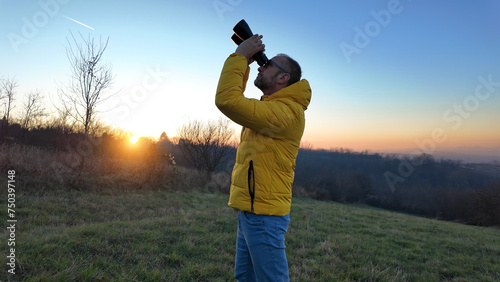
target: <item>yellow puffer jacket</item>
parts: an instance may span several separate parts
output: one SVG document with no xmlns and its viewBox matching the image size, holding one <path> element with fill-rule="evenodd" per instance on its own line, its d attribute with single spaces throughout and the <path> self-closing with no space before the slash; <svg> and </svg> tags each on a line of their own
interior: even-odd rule
<svg viewBox="0 0 500 282">
<path fill-rule="evenodd" d="M 304 112 L 309 104 L 311 97 L 311 90 L 308 82 L 304 79 L 268 96 L 262 96 L 261 100 L 245 98 L 243 94 L 246 86 L 250 69 L 244 56 L 237 54 L 231 54 L 224 65 L 217 88 L 216 99 L 216 104 L 220 111 L 235 122 L 243 126 L 240 143 L 238 147 L 235 165 L 232 174 L 232 180 L 228 205 L 238 210 L 258 214 L 284 216 L 290 213 L 292 195 L 291 190 L 294 177 L 295 162 L 305 125 Z"/>
</svg>

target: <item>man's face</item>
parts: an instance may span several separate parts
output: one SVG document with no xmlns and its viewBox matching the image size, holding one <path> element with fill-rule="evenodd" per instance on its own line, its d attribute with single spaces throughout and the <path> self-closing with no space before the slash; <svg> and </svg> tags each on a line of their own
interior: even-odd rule
<svg viewBox="0 0 500 282">
<path fill-rule="evenodd" d="M 268 63 L 258 68 L 258 74 L 253 84 L 258 88 L 263 91 L 271 89 L 276 86 L 276 81 L 277 77 L 282 71 L 270 60 Z M 276 57 L 271 59 L 279 64 L 281 59 L 282 58 Z"/>
</svg>

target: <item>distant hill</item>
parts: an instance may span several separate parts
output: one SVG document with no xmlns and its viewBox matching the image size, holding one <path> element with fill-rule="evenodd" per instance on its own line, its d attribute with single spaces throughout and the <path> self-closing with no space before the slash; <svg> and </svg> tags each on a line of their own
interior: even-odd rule
<svg viewBox="0 0 500 282">
<path fill-rule="evenodd" d="M 491 176 L 500 178 L 500 163 L 496 164 L 480 163 L 468 163 L 461 166 L 465 168 L 469 169 L 475 172 Z"/>
<path fill-rule="evenodd" d="M 468 147 L 444 148 L 437 148 L 431 153 L 435 159 L 447 159 L 460 161 L 466 163 L 495 163 L 500 164 L 500 147 L 485 147 L 472 146 Z M 410 154 L 410 152 L 414 152 L 416 148 L 410 148 L 406 150 L 385 150 L 384 152 L 388 153 L 405 154 Z"/>
<path fill-rule="evenodd" d="M 386 209 L 421 215 L 432 218 L 440 218 L 472 224 L 485 225 L 500 225 L 500 164 L 470 164 L 454 160 L 442 159 L 438 160 L 428 154 L 423 154 L 416 156 L 392 155 L 375 154 L 367 152 L 355 152 L 349 149 L 329 150 L 310 150 L 302 149 L 299 153 L 296 166 L 295 183 L 297 191 L 317 199 L 351 203 L 363 203 Z"/>
</svg>

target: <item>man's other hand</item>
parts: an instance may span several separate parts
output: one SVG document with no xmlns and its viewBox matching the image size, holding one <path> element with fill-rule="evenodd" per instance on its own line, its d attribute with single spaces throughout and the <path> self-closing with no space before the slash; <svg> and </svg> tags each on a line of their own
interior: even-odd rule
<svg viewBox="0 0 500 282">
<path fill-rule="evenodd" d="M 262 35 L 260 35 L 256 34 L 246 40 L 239 45 L 234 53 L 238 53 L 242 55 L 246 58 L 249 65 L 254 62 L 253 55 L 261 51 L 265 51 L 265 46 L 262 42 Z"/>
</svg>

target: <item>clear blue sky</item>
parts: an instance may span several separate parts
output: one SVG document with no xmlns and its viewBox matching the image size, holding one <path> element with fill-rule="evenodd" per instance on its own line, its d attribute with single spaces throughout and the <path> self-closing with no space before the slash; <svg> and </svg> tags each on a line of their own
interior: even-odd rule
<svg viewBox="0 0 500 282">
<path fill-rule="evenodd" d="M 314 93 L 306 115 L 307 123 L 303 140 L 317 148 L 345 147 L 357 150 L 440 153 L 461 150 L 463 156 L 467 151 L 486 152 L 490 158 L 500 160 L 500 19 L 500 1 L 409 1 L 261 1 L 257 0 L 157 1 L 84 1 L 68 0 L 12 1 L 0 0 L 0 33 L 0 77 L 15 77 L 19 84 L 16 111 L 21 109 L 24 95 L 38 88 L 45 96 L 48 110 L 57 102 L 57 86 L 69 83 L 69 65 L 65 52 L 70 32 L 110 40 L 104 59 L 111 64 L 116 77 L 112 93 L 118 93 L 102 107 L 102 118 L 110 124 L 124 128 L 137 134 L 157 137 L 165 130 L 169 136 L 174 136 L 179 126 L 190 119 L 216 119 L 221 115 L 214 104 L 215 89 L 223 62 L 236 47 L 230 39 L 233 27 L 240 19 L 246 19 L 253 31 L 263 35 L 268 58 L 280 53 L 289 54 L 301 64 L 304 78 L 308 79 Z M 250 82 L 246 95 L 253 98 L 260 97 L 259 91 Z M 251 81 L 256 77 L 256 66 L 252 66 Z"/>
</svg>

